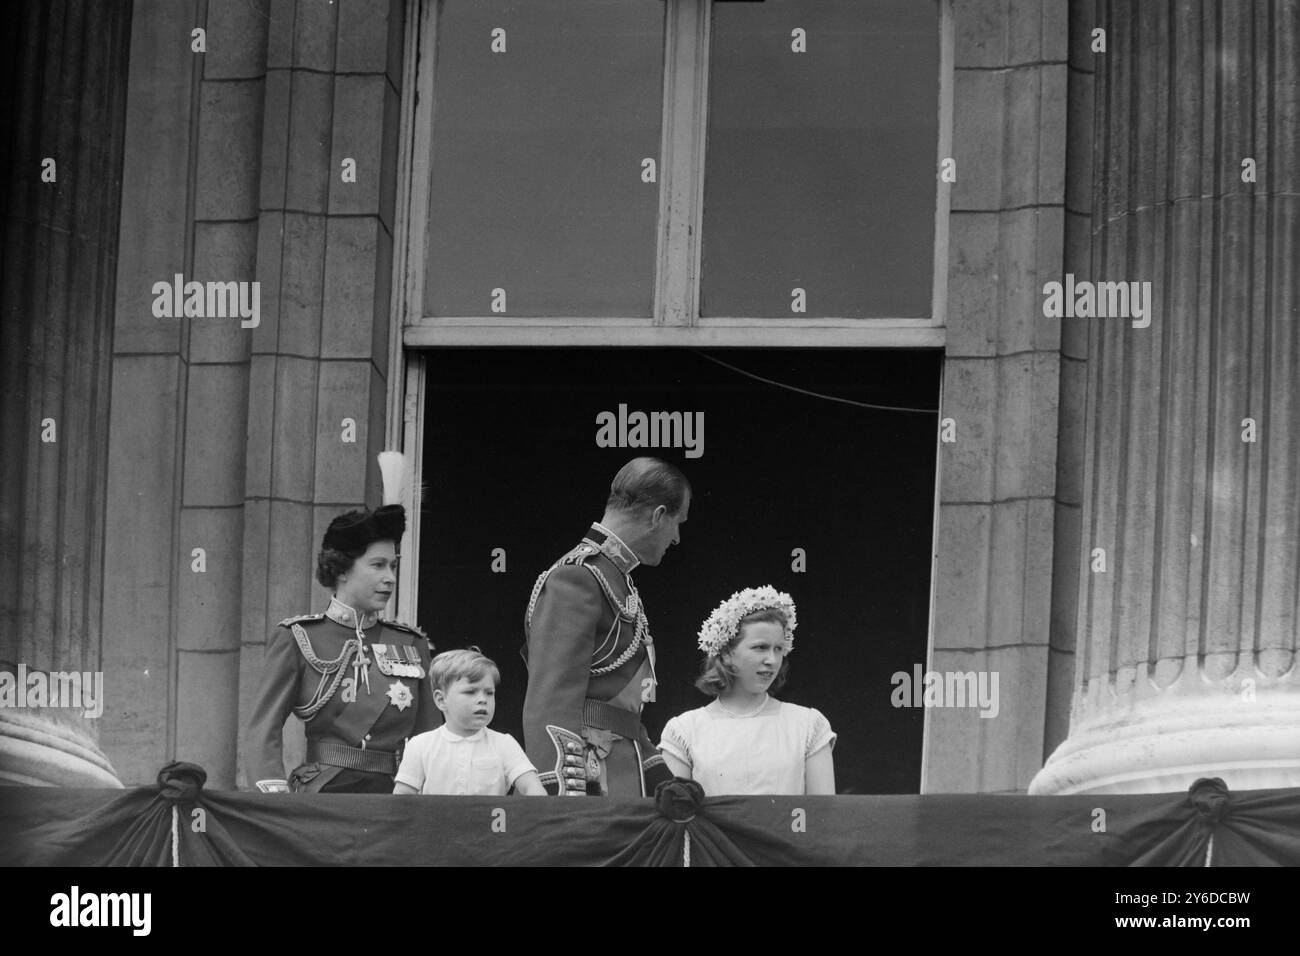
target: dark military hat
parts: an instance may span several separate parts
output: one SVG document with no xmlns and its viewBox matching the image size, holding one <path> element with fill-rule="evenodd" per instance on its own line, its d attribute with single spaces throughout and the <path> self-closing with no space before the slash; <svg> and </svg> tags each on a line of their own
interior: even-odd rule
<svg viewBox="0 0 1300 956">
<path fill-rule="evenodd" d="M 322 548 L 352 553 L 365 551 L 373 542 L 383 540 L 400 541 L 406 529 L 406 517 L 403 505 L 384 505 L 373 511 L 364 510 L 352 511 L 336 517 L 331 523 L 323 539 Z"/>
</svg>

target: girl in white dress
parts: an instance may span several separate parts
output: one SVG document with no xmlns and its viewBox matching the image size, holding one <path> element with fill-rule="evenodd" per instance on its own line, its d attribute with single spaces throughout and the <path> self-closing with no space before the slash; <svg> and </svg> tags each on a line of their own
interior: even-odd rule
<svg viewBox="0 0 1300 956">
<path fill-rule="evenodd" d="M 772 795 L 835 794 L 832 751 L 836 735 L 820 711 L 776 700 L 769 692 L 779 690 L 785 681 L 796 621 L 795 605 L 789 595 L 768 586 L 735 593 L 712 613 L 699 632 L 699 646 L 707 655 L 696 687 L 717 699 L 708 705 L 673 717 L 664 728 L 659 748 L 673 775 L 698 781 L 708 796 L 748 794 Z"/>
</svg>

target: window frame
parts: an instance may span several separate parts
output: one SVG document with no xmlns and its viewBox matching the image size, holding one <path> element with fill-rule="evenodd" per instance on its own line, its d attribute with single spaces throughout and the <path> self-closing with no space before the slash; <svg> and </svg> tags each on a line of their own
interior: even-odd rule
<svg viewBox="0 0 1300 956">
<path fill-rule="evenodd" d="M 402 290 L 399 336 L 406 347 L 491 345 L 765 347 L 936 347 L 945 344 L 949 187 L 938 179 L 939 163 L 952 153 L 952 0 L 940 0 L 939 123 L 934 181 L 936 190 L 931 315 L 924 318 L 756 317 L 699 317 L 710 36 L 713 0 L 665 0 L 663 119 L 659 161 L 660 208 L 657 229 L 654 306 L 650 317 L 544 317 L 519 314 L 437 317 L 424 314 L 424 268 L 428 226 L 438 0 L 412 0 L 408 25 L 408 67 L 403 88 L 403 144 L 411 144 L 401 171 L 403 208 L 397 216 L 402 235 L 397 288 Z"/>
<path fill-rule="evenodd" d="M 943 348 L 946 340 L 950 184 L 939 181 L 941 160 L 952 155 L 954 42 L 953 0 L 939 0 L 938 130 L 934 174 L 936 192 L 931 313 L 927 318 L 767 317 L 699 317 L 703 206 L 712 0 L 665 0 L 663 115 L 659 162 L 660 207 L 657 228 L 654 306 L 650 317 L 543 317 L 518 314 L 444 317 L 424 315 L 425 260 L 429 214 L 438 0 L 410 0 L 406 5 L 389 346 L 386 447 L 405 449 L 408 472 L 404 502 L 412 515 L 399 576 L 397 611 L 401 620 L 415 621 L 420 525 L 411 494 L 421 483 L 426 377 L 423 347 L 477 346 L 769 348 L 776 347 L 850 348 Z"/>
</svg>

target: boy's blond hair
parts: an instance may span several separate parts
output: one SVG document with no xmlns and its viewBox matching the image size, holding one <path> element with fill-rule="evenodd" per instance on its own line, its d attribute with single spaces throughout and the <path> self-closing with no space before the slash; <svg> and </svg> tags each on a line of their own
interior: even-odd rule
<svg viewBox="0 0 1300 956">
<path fill-rule="evenodd" d="M 448 651 L 439 654 L 433 659 L 430 671 L 430 675 L 433 686 L 445 693 L 455 681 L 462 678 L 472 681 L 477 681 L 490 673 L 495 687 L 500 683 L 500 672 L 495 662 L 485 656 L 476 645 L 468 648 Z"/>
</svg>

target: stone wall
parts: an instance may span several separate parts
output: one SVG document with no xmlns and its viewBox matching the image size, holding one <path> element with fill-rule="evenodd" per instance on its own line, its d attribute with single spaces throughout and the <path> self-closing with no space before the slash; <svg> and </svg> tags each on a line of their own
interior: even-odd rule
<svg viewBox="0 0 1300 956">
<path fill-rule="evenodd" d="M 378 498 L 375 453 L 383 448 L 388 364 L 389 301 L 403 5 L 399 0 L 211 0 L 195 3 L 137 0 L 132 31 L 126 162 L 117 292 L 107 505 L 109 550 L 104 569 L 104 647 L 123 706 L 104 721 L 104 742 L 126 783 L 145 782 L 170 758 L 200 762 L 216 787 L 236 785 L 238 731 L 258 678 L 262 645 L 275 621 L 319 605 L 323 592 L 313 582 L 314 550 L 332 513 Z M 258 323 L 236 317 L 157 317 L 152 287 L 180 273 L 186 281 L 259 282 Z M 356 182 L 343 182 L 343 160 L 356 160 Z M 192 49 L 197 28 L 204 29 L 205 52 Z"/>
<path fill-rule="evenodd" d="M 1067 6 L 1064 0 L 955 0 L 954 21 L 953 153 L 958 175 L 951 192 L 946 355 L 942 417 L 955 420 L 955 442 L 940 445 L 940 495 L 931 671 L 999 673 L 999 713 L 982 719 L 976 709 L 938 708 L 928 711 L 922 792 L 1022 792 L 1042 762 L 1048 680 L 1060 364 L 1060 323 L 1042 317 L 1042 285 L 1060 273 L 1063 260 L 1067 91 Z"/>
</svg>

